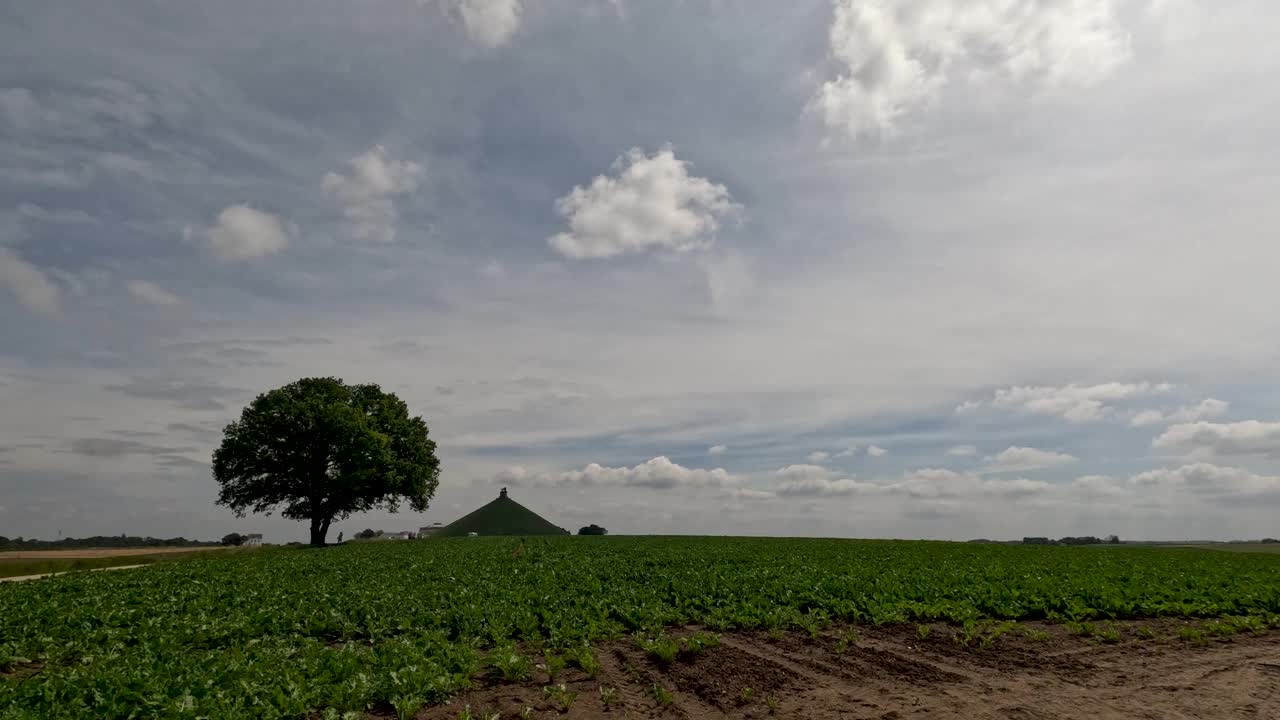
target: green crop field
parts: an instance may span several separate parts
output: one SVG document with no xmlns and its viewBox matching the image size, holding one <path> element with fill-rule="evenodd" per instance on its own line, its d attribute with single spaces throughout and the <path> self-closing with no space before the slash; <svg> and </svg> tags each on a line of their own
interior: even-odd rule
<svg viewBox="0 0 1280 720">
<path fill-rule="evenodd" d="M 697 623 L 718 631 L 747 628 L 806 628 L 825 622 L 894 623 L 943 620 L 961 623 L 979 618 L 1071 620 L 1094 618 L 1260 616 L 1273 623 L 1280 612 L 1280 557 L 1140 548 L 1097 552 L 1084 548 L 791 539 L 557 537 L 541 539 L 482 538 L 378 543 L 202 559 L 116 573 L 80 573 L 40 581 L 0 585 L 0 718 L 283 718 L 340 716 L 380 707 L 407 713 L 466 687 L 486 663 L 534 645 L 566 649 L 667 626 Z"/>
</svg>

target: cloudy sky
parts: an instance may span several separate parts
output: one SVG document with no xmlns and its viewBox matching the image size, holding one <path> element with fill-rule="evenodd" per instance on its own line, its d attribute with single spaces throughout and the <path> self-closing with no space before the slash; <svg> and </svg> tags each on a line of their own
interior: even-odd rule
<svg viewBox="0 0 1280 720">
<path fill-rule="evenodd" d="M 239 519 L 217 506 L 208 461 L 223 428 L 255 394 L 311 374 L 382 384 L 427 418 L 445 469 L 430 511 L 351 518 L 335 530 L 404 529 L 454 518 L 509 486 L 514 497 L 566 528 L 594 522 L 623 533 L 713 533 L 955 538 L 1117 533 L 1127 538 L 1250 538 L 1280 533 L 1280 202 L 1280 60 L 1272 37 L 1280 9 L 1263 0 L 489 0 L 325 0 L 101 3 L 0 3 L 0 534 L 43 537 L 113 533 L 217 537 L 230 530 L 266 532 L 270 540 L 304 539 L 305 527 L 275 517 Z"/>
</svg>

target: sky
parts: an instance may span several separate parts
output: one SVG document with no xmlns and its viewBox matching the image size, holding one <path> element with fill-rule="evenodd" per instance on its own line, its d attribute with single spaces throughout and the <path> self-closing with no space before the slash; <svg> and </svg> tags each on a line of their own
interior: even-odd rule
<svg viewBox="0 0 1280 720">
<path fill-rule="evenodd" d="M 209 463 L 222 431 L 257 394 L 309 375 L 380 384 L 426 419 L 442 460 L 441 484 L 427 512 L 367 513 L 336 524 L 333 533 L 449 522 L 508 488 L 512 497 L 564 528 L 600 523 L 613 532 L 964 539 L 1117 534 L 1126 539 L 1255 538 L 1280 534 L 1280 202 L 1280 56 L 1272 47 L 1280 6 L 1260 0 L 435 0 L 134 1 L 125 2 L 0 2 L 0 535 L 48 538 L 114 533 L 215 538 L 232 531 L 265 533 L 269 541 L 306 540 L 305 524 L 219 508 Z"/>
</svg>

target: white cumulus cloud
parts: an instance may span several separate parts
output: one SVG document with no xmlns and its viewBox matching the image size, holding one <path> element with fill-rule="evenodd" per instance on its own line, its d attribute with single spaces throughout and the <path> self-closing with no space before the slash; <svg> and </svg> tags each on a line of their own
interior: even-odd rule
<svg viewBox="0 0 1280 720">
<path fill-rule="evenodd" d="M 1171 469 L 1160 469 L 1145 472 L 1129 477 L 1129 485 L 1139 488 L 1161 490 L 1175 490 L 1182 489 L 1199 496 L 1206 496 L 1216 502 L 1226 504 L 1251 500 L 1280 500 L 1280 478 L 1260 475 L 1240 467 L 1227 467 L 1204 463 L 1194 463 Z"/>
<path fill-rule="evenodd" d="M 444 0 L 445 9 L 455 20 L 461 23 L 469 38 L 477 44 L 489 48 L 493 48 L 506 44 L 519 28 L 523 9 L 521 0 Z"/>
<path fill-rule="evenodd" d="M 423 168 L 419 164 L 390 157 L 384 146 L 376 145 L 369 150 L 351 159 L 347 173 L 328 172 L 323 178 L 321 187 L 339 200 L 351 235 L 358 240 L 385 242 L 395 241 L 397 233 L 398 215 L 395 197 L 415 192 L 423 175 Z"/>
<path fill-rule="evenodd" d="M 651 155 L 636 147 L 614 162 L 614 176 L 599 175 L 587 187 L 577 186 L 556 201 L 556 209 L 567 221 L 569 229 L 548 239 L 550 246 L 561 255 L 575 259 L 604 258 L 653 250 L 667 250 L 679 253 L 709 246 L 721 226 L 721 220 L 739 209 L 724 185 L 714 183 L 705 178 L 690 175 L 688 163 L 678 159 L 668 146 Z"/>
<path fill-rule="evenodd" d="M 1035 415 L 1056 416 L 1072 423 L 1083 423 L 1100 421 L 1114 412 L 1113 402 L 1125 399 L 1168 392 L 1173 387 L 1166 383 L 1123 383 L 1114 382 L 1094 385 L 1071 384 L 1064 386 L 1019 386 L 997 389 L 990 400 L 965 402 L 956 408 L 956 414 L 966 414 L 989 408 L 1022 412 Z"/>
<path fill-rule="evenodd" d="M 948 449 L 946 453 L 948 456 L 957 457 L 972 457 L 977 455 L 978 451 L 976 447 L 972 445 L 957 445 Z"/>
<path fill-rule="evenodd" d="M 709 455 L 720 455 L 725 453 L 728 449 L 726 445 L 720 444 L 709 447 L 707 451 Z"/>
<path fill-rule="evenodd" d="M 555 486 L 632 487 L 665 490 L 693 487 L 714 487 L 723 488 L 737 485 L 740 481 L 722 468 L 708 469 L 688 468 L 673 462 L 665 456 L 659 456 L 632 467 L 607 467 L 594 462 L 581 469 L 558 473 L 533 472 L 521 467 L 515 467 L 502 471 L 494 478 L 495 482 L 511 485 Z"/>
<path fill-rule="evenodd" d="M 869 445 L 866 450 L 867 454 L 872 457 L 881 457 L 886 455 L 890 452 L 882 447 L 875 445 Z"/>
<path fill-rule="evenodd" d="M 1208 398 L 1195 405 L 1188 405 L 1166 413 L 1159 410 L 1145 410 L 1135 414 L 1129 423 L 1135 427 L 1140 427 L 1168 423 L 1184 423 L 1219 417 L 1227 413 L 1230 407 L 1229 402 Z"/>
<path fill-rule="evenodd" d="M 840 67 L 837 77 L 823 84 L 812 102 L 828 128 L 856 137 L 869 133 L 891 134 L 904 115 L 928 108 L 952 79 L 964 75 L 973 79 L 996 76 L 1014 82 L 1028 81 L 1047 87 L 1095 85 L 1131 57 L 1130 37 L 1118 21 L 1114 0 L 836 0 L 834 20 L 828 34 L 831 54 Z"/>
<path fill-rule="evenodd" d="M 214 225 L 206 227 L 187 226 L 184 230 L 184 237 L 204 242 L 215 257 L 228 262 L 239 262 L 257 259 L 281 252 L 287 247 L 290 237 L 297 230 L 291 225 L 287 225 L 276 215 L 256 209 L 246 204 L 227 206 L 219 214 Z"/>
<path fill-rule="evenodd" d="M 1027 447 L 1011 446 L 995 456 L 985 470 L 989 472 L 1014 472 L 1047 468 L 1075 462 L 1077 458 L 1068 454 Z"/>
<path fill-rule="evenodd" d="M 150 304 L 160 306 L 171 306 L 181 304 L 182 300 L 179 296 L 149 281 L 136 280 L 127 283 L 127 290 L 136 298 Z"/>
<path fill-rule="evenodd" d="M 880 491 L 880 487 L 873 483 L 863 482 L 850 478 L 840 478 L 829 470 L 817 465 L 798 464 L 785 467 L 776 471 L 774 475 L 781 480 L 776 487 L 777 495 L 787 497 L 840 496 L 861 493 L 874 493 Z"/>
<path fill-rule="evenodd" d="M 1250 420 L 1233 423 L 1215 423 L 1204 421 L 1173 425 L 1153 440 L 1152 447 L 1207 456 L 1261 455 L 1268 456 L 1280 456 L 1280 422 L 1266 422 Z"/>
<path fill-rule="evenodd" d="M 0 289 L 5 289 L 15 297 L 19 303 L 34 311 L 49 314 L 57 311 L 59 302 L 59 289 L 40 269 L 25 260 L 10 249 L 0 246 Z"/>
<path fill-rule="evenodd" d="M 827 461 L 831 457 L 830 453 L 823 451 L 813 451 L 807 456 L 808 462 L 816 464 Z"/>
</svg>

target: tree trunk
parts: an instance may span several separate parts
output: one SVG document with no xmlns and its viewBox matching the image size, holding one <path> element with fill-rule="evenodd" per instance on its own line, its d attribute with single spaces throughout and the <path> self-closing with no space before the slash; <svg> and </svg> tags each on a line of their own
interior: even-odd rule
<svg viewBox="0 0 1280 720">
<path fill-rule="evenodd" d="M 316 545 L 322 545 L 326 544 L 326 538 L 331 522 L 331 518 L 312 518 L 310 525 L 311 540 L 309 544 Z"/>
</svg>

